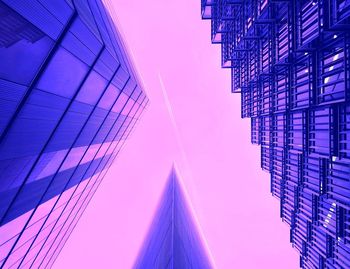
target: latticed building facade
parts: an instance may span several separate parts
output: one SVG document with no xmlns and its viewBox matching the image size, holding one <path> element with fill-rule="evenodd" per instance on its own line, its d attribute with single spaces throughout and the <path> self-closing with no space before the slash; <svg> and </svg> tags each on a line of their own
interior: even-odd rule
<svg viewBox="0 0 350 269">
<path fill-rule="evenodd" d="M 300 266 L 304 268 L 350 268 L 350 104 L 349 100 L 350 88 L 350 0 L 296 0 L 290 1 L 258 0 L 202 0 L 202 19 L 211 19 L 211 42 L 221 44 L 222 60 L 222 68 L 231 68 L 232 80 L 232 93 L 241 93 L 241 117 L 251 119 L 251 142 L 261 146 L 261 168 L 271 174 L 271 191 L 274 196 L 280 199 L 281 219 L 290 225 L 290 239 L 293 245 L 300 253 Z"/>
</svg>

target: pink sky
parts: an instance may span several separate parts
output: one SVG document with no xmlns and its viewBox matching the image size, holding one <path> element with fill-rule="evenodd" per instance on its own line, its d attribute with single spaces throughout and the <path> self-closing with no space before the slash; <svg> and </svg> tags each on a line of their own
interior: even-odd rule
<svg viewBox="0 0 350 269">
<path fill-rule="evenodd" d="M 279 219 L 279 201 L 270 195 L 269 174 L 260 170 L 260 148 L 250 144 L 250 121 L 240 119 L 240 95 L 230 94 L 230 72 L 220 68 L 220 47 L 210 44 L 210 22 L 200 20 L 200 0 L 180 0 L 176 1 L 162 0 L 147 1 L 133 0 L 107 0 L 113 5 L 127 45 L 134 56 L 135 65 L 142 78 L 151 103 L 124 149 L 106 177 L 56 262 L 53 268 L 131 268 L 152 219 L 173 162 L 175 161 L 217 268 L 276 268 L 293 269 L 298 268 L 299 258 L 289 243 L 289 228 Z"/>
</svg>

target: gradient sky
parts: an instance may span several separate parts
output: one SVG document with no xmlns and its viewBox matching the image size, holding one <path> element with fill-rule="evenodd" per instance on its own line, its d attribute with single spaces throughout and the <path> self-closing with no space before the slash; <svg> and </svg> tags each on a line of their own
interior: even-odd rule
<svg viewBox="0 0 350 269">
<path fill-rule="evenodd" d="M 151 1 L 129 0 L 107 0 L 114 9 L 118 23 L 151 102 L 124 149 L 110 170 L 56 262 L 53 268 L 131 268 L 146 234 L 166 182 L 172 163 L 176 162 L 178 170 L 217 268 L 229 269 L 236 268 L 276 268 L 293 269 L 298 268 L 299 256 L 289 243 L 289 228 L 279 219 L 279 201 L 270 194 L 269 175 L 260 169 L 260 147 L 250 144 L 250 120 L 240 118 L 240 95 L 230 94 L 230 72 L 220 68 L 220 47 L 210 43 L 210 22 L 200 20 L 200 0 L 157 0 Z"/>
</svg>

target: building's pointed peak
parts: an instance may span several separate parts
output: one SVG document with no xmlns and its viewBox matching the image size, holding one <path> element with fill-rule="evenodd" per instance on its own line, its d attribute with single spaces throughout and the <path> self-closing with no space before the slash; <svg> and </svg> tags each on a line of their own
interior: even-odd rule
<svg viewBox="0 0 350 269">
<path fill-rule="evenodd" d="M 171 167 L 170 174 L 175 177 L 179 176 L 178 175 L 178 171 L 177 164 L 174 162 L 173 162 Z"/>
<path fill-rule="evenodd" d="M 168 264 L 173 264 L 172 268 L 180 268 L 184 269 L 189 268 L 213 268 L 200 233 L 198 230 L 198 226 L 194 218 L 178 176 L 177 172 L 176 165 L 173 165 L 170 171 L 168 180 L 166 185 L 156 213 L 153 221 L 135 264 L 134 268 L 168 268 Z"/>
</svg>

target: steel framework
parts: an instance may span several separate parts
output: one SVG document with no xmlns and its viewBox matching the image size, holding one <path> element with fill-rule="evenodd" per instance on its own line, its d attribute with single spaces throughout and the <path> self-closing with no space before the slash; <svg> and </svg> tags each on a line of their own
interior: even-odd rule
<svg viewBox="0 0 350 269">
<path fill-rule="evenodd" d="M 211 42 L 221 44 L 223 68 L 232 68 L 232 93 L 241 93 L 241 118 L 251 118 L 251 143 L 261 145 L 261 168 L 271 174 L 271 194 L 280 199 L 282 220 L 290 225 L 290 241 L 300 254 L 300 267 L 305 268 L 350 268 L 350 128 L 350 104 L 349 100 L 350 86 L 350 0 L 295 0 L 291 1 L 277 0 L 202 0 L 202 18 L 211 20 Z"/>
</svg>

